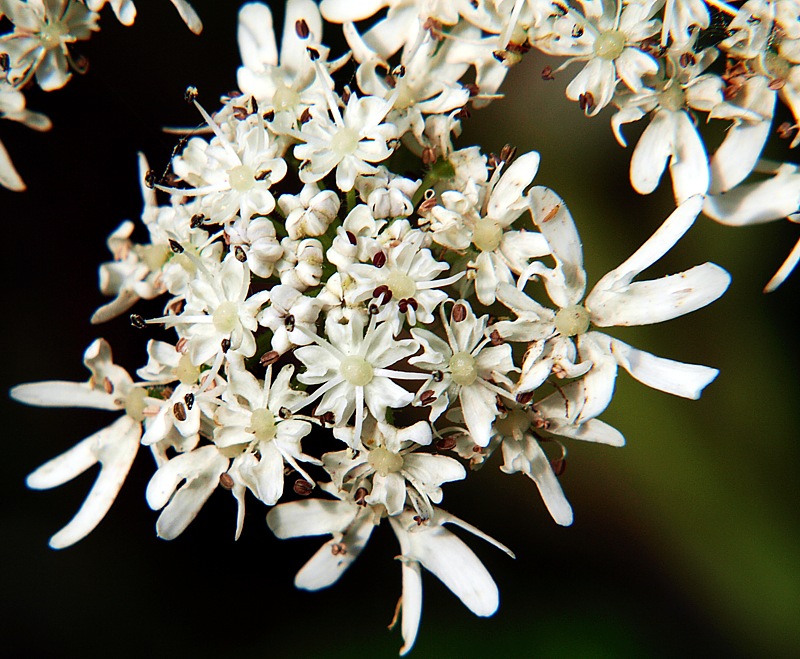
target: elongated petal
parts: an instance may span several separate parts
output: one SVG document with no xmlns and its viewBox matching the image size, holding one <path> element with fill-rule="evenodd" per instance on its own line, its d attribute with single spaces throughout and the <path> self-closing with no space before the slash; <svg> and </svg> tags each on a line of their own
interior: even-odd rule
<svg viewBox="0 0 800 659">
<path fill-rule="evenodd" d="M 14 191 L 20 192 L 26 190 L 26 185 L 16 170 L 6 149 L 0 140 L 0 185 Z"/>
<path fill-rule="evenodd" d="M 679 362 L 655 356 L 650 353 L 636 349 L 614 338 L 607 337 L 617 363 L 633 377 L 649 387 L 675 395 L 691 399 L 699 399 L 703 389 L 715 379 L 720 371 L 706 366 Z"/>
<path fill-rule="evenodd" d="M 268 6 L 259 2 L 252 2 L 244 5 L 239 9 L 237 35 L 238 45 L 243 65 L 250 70 L 257 72 L 263 70 L 265 64 L 276 66 L 278 62 L 278 54 L 273 25 L 272 14 Z"/>
<path fill-rule="evenodd" d="M 598 292 L 591 300 L 591 317 L 594 324 L 601 327 L 645 325 L 663 322 L 690 313 L 707 305 L 719 298 L 727 289 L 730 282 L 730 275 L 720 267 L 710 263 L 706 263 L 680 273 L 649 281 L 631 283 L 625 288 L 619 291 Z"/>
<path fill-rule="evenodd" d="M 679 204 L 696 194 L 704 195 L 708 190 L 710 181 L 710 171 L 708 163 L 708 157 L 702 140 L 693 123 L 686 112 L 678 112 L 676 119 L 676 125 L 675 144 L 670 165 L 675 201 Z"/>
<path fill-rule="evenodd" d="M 617 429 L 598 419 L 594 418 L 585 420 L 578 426 L 571 425 L 564 425 L 553 431 L 556 434 L 573 439 L 604 444 L 616 447 L 621 447 L 625 445 L 625 438 Z"/>
<path fill-rule="evenodd" d="M 665 253 L 671 249 L 693 224 L 703 205 L 703 199 L 700 195 L 689 199 L 679 206 L 665 221 L 647 241 L 619 266 L 601 278 L 587 298 L 586 303 L 587 308 L 592 308 L 598 300 L 606 292 L 623 288 L 630 284 L 634 277 L 660 259 Z"/>
<path fill-rule="evenodd" d="M 46 407 L 80 407 L 110 410 L 120 410 L 120 406 L 115 403 L 113 396 L 100 389 L 94 389 L 85 383 L 58 381 L 46 381 L 19 385 L 12 388 L 10 394 L 15 400 L 30 405 Z"/>
<path fill-rule="evenodd" d="M 101 466 L 100 473 L 81 507 L 69 523 L 50 539 L 50 546 L 55 549 L 67 547 L 82 539 L 93 530 L 109 510 L 121 488 L 136 455 L 141 435 L 141 425 L 127 416 L 122 416 L 109 426 L 88 437 L 66 452 L 42 465 L 28 476 L 26 482 L 29 487 L 36 489 L 47 489 L 58 486 L 76 477 L 98 462 Z"/>
<path fill-rule="evenodd" d="M 459 392 L 459 398 L 466 425 L 475 443 L 483 447 L 488 445 L 491 434 L 491 428 L 497 413 L 495 394 L 478 383 L 468 386 L 462 386 Z"/>
<path fill-rule="evenodd" d="M 194 34 L 200 34 L 203 28 L 201 20 L 191 5 L 185 0 L 170 0 L 178 12 L 184 22 Z"/>
<path fill-rule="evenodd" d="M 630 172 L 631 183 L 635 190 L 641 194 L 650 194 L 655 190 L 659 183 L 669 157 L 673 153 L 676 129 L 676 113 L 664 110 L 658 110 L 647 127 L 642 134 L 634 150 L 631 161 Z"/>
<path fill-rule="evenodd" d="M 371 514 L 363 514 L 354 520 L 340 540 L 334 537 L 323 545 L 301 569 L 295 577 L 295 587 L 306 590 L 318 590 L 329 586 L 335 583 L 360 554 L 370 537 L 375 526 Z"/>
<path fill-rule="evenodd" d="M 281 539 L 337 533 L 343 531 L 353 520 L 358 510 L 356 506 L 344 501 L 333 501 L 314 499 L 310 499 L 281 504 L 270 510 L 267 516 L 267 524 L 274 534 Z"/>
<path fill-rule="evenodd" d="M 399 654 L 403 656 L 411 650 L 415 642 L 420 622 L 422 607 L 422 589 L 421 570 L 419 564 L 414 561 L 405 561 L 401 559 L 402 563 L 402 612 L 401 629 L 404 642 Z"/>
</svg>

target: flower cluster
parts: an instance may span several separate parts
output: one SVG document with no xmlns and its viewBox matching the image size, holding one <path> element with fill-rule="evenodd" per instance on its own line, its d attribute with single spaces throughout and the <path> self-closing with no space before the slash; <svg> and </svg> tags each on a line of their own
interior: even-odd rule
<svg viewBox="0 0 800 659">
<path fill-rule="evenodd" d="M 504 474 L 522 473 L 534 483 L 556 524 L 570 525 L 574 515 L 558 480 L 572 439 L 622 447 L 624 436 L 599 418 L 611 402 L 619 367 L 650 388 L 696 400 L 718 371 L 649 354 L 605 332 L 609 328 L 660 323 L 705 307 L 725 293 L 730 277 L 710 262 L 654 279 L 638 279 L 687 233 L 701 212 L 737 224 L 797 215 L 800 172 L 783 164 L 762 182 L 741 184 L 757 168 L 777 95 L 791 105 L 791 85 L 775 88 L 777 57 L 791 58 L 798 36 L 788 0 L 765 4 L 758 23 L 733 18 L 730 37 L 720 44 L 741 73 L 703 74 L 717 50 L 696 52 L 698 36 L 709 21 L 703 2 L 553 3 L 533 0 L 439 3 L 288 0 L 280 51 L 266 4 L 248 3 L 239 11 L 240 87 L 209 114 L 193 87 L 185 95 L 206 123 L 206 135 L 185 136 L 162 176 L 139 157 L 146 242 L 134 241 L 134 222 L 124 221 L 107 240 L 113 259 L 100 266 L 100 289 L 111 300 L 94 312 L 96 325 L 131 311 L 140 300 L 164 299 L 161 316 L 130 315 L 135 328 L 173 328 L 175 340 L 147 342 L 147 363 L 132 375 L 113 362 L 109 343 L 99 338 L 85 352 L 89 381 L 24 383 L 11 396 L 31 405 L 88 407 L 120 412 L 117 420 L 31 473 L 27 485 L 39 489 L 61 485 L 99 462 L 100 474 L 78 514 L 51 539 L 51 547 L 67 547 L 92 532 L 112 505 L 141 445 L 149 447 L 157 466 L 145 492 L 161 538 L 172 539 L 184 532 L 216 489 L 230 490 L 238 505 L 236 537 L 242 532 L 245 504 L 254 497 L 271 508 L 266 520 L 277 537 L 331 536 L 297 574 L 295 585 L 312 591 L 333 584 L 362 551 L 375 527 L 386 519 L 401 546 L 403 654 L 414 645 L 421 614 L 421 568 L 431 571 L 476 615 L 492 615 L 498 607 L 497 586 L 474 552 L 446 526 L 459 526 L 513 556 L 508 548 L 442 508 L 444 484 L 464 479 L 497 452 Z M 530 46 L 586 63 L 567 91 L 590 115 L 616 103 L 615 128 L 652 113 L 652 121 L 633 154 L 632 181 L 641 192 L 653 191 L 669 159 L 677 207 L 630 257 L 589 286 L 578 229 L 563 198 L 535 181 L 540 155 L 508 148 L 495 155 L 456 145 L 467 106 L 495 98 L 509 64 Z M 99 4 L 61 3 L 72 7 L 82 28 L 75 32 L 62 12 L 33 52 L 21 46 L 9 60 L 9 79 L 65 80 L 60 61 L 69 52 L 59 30 L 88 36 Z M 696 109 L 734 122 L 715 156 L 708 159 L 690 114 Z M 323 20 L 342 22 L 350 52 L 335 58 L 322 40 Z M 11 18 L 26 12 L 60 3 L 0 3 Z M 307 439 L 315 428 L 329 435 L 329 449 L 311 450 Z M 111 2 L 121 21 L 132 21 L 131 2 Z M 9 116 L 37 124 L 20 106 Z M 363 21 L 387 6 L 381 18 L 362 30 Z M 21 27 L 3 45 L 22 44 Z M 335 75 L 349 68 L 345 86 Z"/>
</svg>

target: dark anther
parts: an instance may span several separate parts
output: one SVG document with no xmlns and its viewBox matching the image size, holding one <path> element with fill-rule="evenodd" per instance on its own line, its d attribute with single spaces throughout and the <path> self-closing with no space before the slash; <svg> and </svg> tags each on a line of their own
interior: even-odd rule
<svg viewBox="0 0 800 659">
<path fill-rule="evenodd" d="M 277 351 L 272 350 L 263 354 L 259 360 L 260 365 L 265 367 L 276 362 L 279 359 L 280 355 Z"/>
<path fill-rule="evenodd" d="M 141 315 L 137 314 L 130 314 L 130 321 L 132 326 L 138 329 L 145 329 L 146 325 L 145 321 Z"/>
<path fill-rule="evenodd" d="M 679 62 L 681 67 L 685 68 L 696 63 L 696 59 L 693 53 L 688 52 L 684 52 L 679 58 Z"/>
<path fill-rule="evenodd" d="M 515 156 L 517 151 L 517 147 L 507 144 L 501 148 L 500 154 L 500 158 L 504 163 L 509 163 L 513 160 Z"/>
<path fill-rule="evenodd" d="M 195 395 L 190 392 L 184 396 L 184 399 L 187 409 L 190 410 L 192 409 L 195 401 Z"/>
<path fill-rule="evenodd" d="M 234 117 L 238 120 L 244 120 L 249 116 L 249 112 L 246 108 L 238 106 L 233 106 L 233 113 Z"/>
<path fill-rule="evenodd" d="M 157 181 L 158 177 L 155 171 L 150 169 L 145 173 L 144 180 L 145 184 L 148 189 L 153 189 Z"/>
<path fill-rule="evenodd" d="M 422 161 L 424 165 L 429 166 L 435 163 L 437 159 L 436 150 L 431 147 L 427 146 L 423 149 L 422 156 Z"/>
<path fill-rule="evenodd" d="M 301 114 L 300 119 L 300 123 L 304 123 L 308 122 L 311 118 L 310 108 L 305 108 Z"/>
<path fill-rule="evenodd" d="M 480 89 L 478 85 L 474 83 L 468 83 L 464 85 L 469 93 L 469 97 L 475 97 L 480 93 Z"/>
<path fill-rule="evenodd" d="M 388 292 L 389 294 L 389 299 L 391 299 L 391 291 L 387 285 L 380 285 L 373 290 L 372 297 L 377 298 L 383 296 Z M 382 303 L 388 302 L 388 300 L 384 300 Z"/>
<path fill-rule="evenodd" d="M 452 317 L 455 322 L 460 322 L 464 321 L 467 316 L 467 310 L 464 305 L 459 303 L 455 305 L 452 311 Z"/>
<path fill-rule="evenodd" d="M 453 436 L 445 437 L 438 440 L 435 445 L 437 449 L 442 451 L 451 450 L 455 447 L 457 442 Z"/>
<path fill-rule="evenodd" d="M 579 104 L 582 111 L 589 112 L 594 106 L 594 101 L 593 94 L 587 91 L 586 93 L 579 95 Z"/>
<path fill-rule="evenodd" d="M 293 331 L 295 327 L 295 318 L 292 314 L 288 314 L 284 319 L 284 324 L 286 328 L 289 332 Z"/>
<path fill-rule="evenodd" d="M 234 250 L 234 254 L 236 259 L 241 262 L 247 262 L 247 255 L 243 248 L 239 245 L 237 245 Z"/>
<path fill-rule="evenodd" d="M 275 114 L 274 110 L 267 110 L 263 115 L 263 119 L 268 122 L 270 122 L 274 120 Z"/>
<path fill-rule="evenodd" d="M 433 380 L 438 383 L 442 381 L 444 376 L 442 371 L 440 370 L 437 370 L 433 371 L 432 376 Z"/>
<path fill-rule="evenodd" d="M 278 414 L 279 418 L 285 420 L 291 417 L 292 414 L 288 407 L 283 406 L 279 408 Z"/>
<path fill-rule="evenodd" d="M 573 38 L 580 38 L 584 33 L 584 28 L 581 26 L 577 24 L 573 26 L 572 33 L 571 33 Z"/>
<path fill-rule="evenodd" d="M 184 248 L 176 241 L 172 239 L 169 239 L 169 244 L 172 251 L 177 254 L 180 254 L 184 252 Z"/>
<path fill-rule="evenodd" d="M 8 53 L 2 53 L 0 56 L 0 70 L 4 72 L 8 72 L 10 68 L 10 59 Z"/>
<path fill-rule="evenodd" d="M 490 335 L 490 340 L 492 345 L 496 346 L 501 345 L 505 342 L 501 335 L 499 334 L 498 330 L 494 329 Z"/>
<path fill-rule="evenodd" d="M 347 554 L 347 546 L 343 543 L 335 543 L 331 545 L 331 552 L 333 556 L 343 555 Z"/>
<path fill-rule="evenodd" d="M 293 488 L 295 493 L 301 496 L 309 496 L 313 490 L 314 486 L 312 483 L 310 483 L 304 479 L 299 478 L 294 481 Z"/>
<path fill-rule="evenodd" d="M 231 341 L 226 338 L 221 341 L 221 348 L 224 354 L 226 352 L 230 349 L 231 345 Z"/>
<path fill-rule="evenodd" d="M 384 81 L 390 89 L 395 89 L 396 87 L 397 82 L 396 78 L 391 75 L 388 75 L 384 77 Z"/>
<path fill-rule="evenodd" d="M 405 76 L 406 72 L 406 70 L 404 66 L 403 65 L 399 65 L 393 69 L 392 74 L 393 76 L 397 77 L 401 77 Z"/>
<path fill-rule="evenodd" d="M 507 51 L 501 50 L 495 50 L 492 54 L 495 59 L 500 63 L 504 63 L 508 57 Z"/>
<path fill-rule="evenodd" d="M 251 96 L 250 98 L 250 102 L 253 114 L 258 114 L 258 103 L 255 97 Z"/>
<path fill-rule="evenodd" d="M 222 473 L 219 478 L 219 482 L 220 486 L 227 490 L 231 490 L 234 486 L 234 482 L 231 476 L 227 473 Z"/>
<path fill-rule="evenodd" d="M 329 411 L 319 417 L 320 421 L 324 424 L 330 425 L 334 425 L 336 420 L 335 415 L 332 411 Z"/>
<path fill-rule="evenodd" d="M 460 120 L 464 119 L 469 119 L 471 115 L 470 111 L 465 107 L 463 107 L 454 115 L 455 117 L 456 118 Z"/>
<path fill-rule="evenodd" d="M 566 458 L 559 458 L 551 461 L 551 465 L 554 473 L 558 476 L 562 475 L 565 471 L 566 467 Z"/>
<path fill-rule="evenodd" d="M 371 316 L 372 315 L 377 315 L 380 311 L 379 306 L 373 303 L 369 305 L 368 310 Z"/>
<path fill-rule="evenodd" d="M 310 31 L 309 27 L 305 19 L 300 18 L 295 23 L 295 29 L 297 36 L 301 39 L 306 39 L 309 37 Z"/>
<path fill-rule="evenodd" d="M 206 216 L 200 213 L 193 215 L 190 221 L 190 228 L 197 228 L 203 225 L 206 219 Z"/>
<path fill-rule="evenodd" d="M 193 103 L 198 97 L 199 93 L 196 87 L 190 86 L 186 89 L 184 96 L 184 100 L 188 103 Z"/>
<path fill-rule="evenodd" d="M 541 74 L 541 78 L 546 81 L 550 81 L 555 79 L 555 78 L 552 72 L 552 67 L 548 65 L 543 68 Z"/>
<path fill-rule="evenodd" d="M 309 56 L 312 61 L 316 61 L 320 58 L 320 54 L 318 50 L 316 48 L 308 47 L 306 50 Z"/>
<path fill-rule="evenodd" d="M 781 139 L 787 139 L 791 138 L 794 132 L 798 127 L 787 122 L 783 122 L 777 129 L 776 131 L 778 135 Z"/>
<path fill-rule="evenodd" d="M 408 309 L 408 300 L 406 299 L 401 299 L 398 303 L 398 310 L 402 313 L 406 313 Z"/>
<path fill-rule="evenodd" d="M 532 392 L 525 392 L 518 394 L 515 399 L 518 403 L 522 405 L 526 405 L 531 402 L 535 394 L 531 391 Z"/>
<path fill-rule="evenodd" d="M 435 395 L 433 390 L 425 390 L 420 396 L 420 402 L 422 406 L 427 406 L 432 404 L 437 398 Z"/>
<path fill-rule="evenodd" d="M 385 265 L 387 258 L 385 253 L 379 250 L 372 258 L 372 262 L 375 267 L 381 268 Z"/>
<path fill-rule="evenodd" d="M 357 245 L 357 239 L 355 235 L 350 231 L 346 231 L 346 235 L 349 242 L 353 245 Z"/>
<path fill-rule="evenodd" d="M 186 408 L 182 402 L 176 402 L 173 406 L 173 413 L 175 417 L 178 421 L 185 421 L 187 418 Z"/>
<path fill-rule="evenodd" d="M 359 487 L 356 491 L 354 495 L 354 500 L 356 504 L 362 506 L 366 506 L 366 502 L 365 499 L 368 494 L 367 488 Z"/>
<path fill-rule="evenodd" d="M 263 170 L 257 173 L 255 177 L 256 182 L 257 181 L 262 181 L 267 179 L 271 173 L 272 170 Z"/>
</svg>

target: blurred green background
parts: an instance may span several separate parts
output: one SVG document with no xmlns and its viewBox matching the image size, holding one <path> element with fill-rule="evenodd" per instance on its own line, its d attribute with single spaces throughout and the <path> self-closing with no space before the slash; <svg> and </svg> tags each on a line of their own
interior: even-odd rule
<svg viewBox="0 0 800 659">
<path fill-rule="evenodd" d="M 496 577 L 501 593 L 501 609 L 492 619 L 476 619 L 428 573 L 422 623 L 413 656 L 462 657 L 789 657 L 800 656 L 800 519 L 798 503 L 800 361 L 796 320 L 800 272 L 769 297 L 760 291 L 798 238 L 798 227 L 785 222 L 743 229 L 726 228 L 703 218 L 653 273 L 675 272 L 710 259 L 733 275 L 730 291 L 710 308 L 664 325 L 614 332 L 620 339 L 663 356 L 715 366 L 722 372 L 700 401 L 685 401 L 648 389 L 621 373 L 615 399 L 603 419 L 623 431 L 629 444 L 622 449 L 569 442 L 568 468 L 561 481 L 576 513 L 573 526 L 560 529 L 550 520 L 531 482 L 499 473 L 497 455 L 484 470 L 446 489 L 445 507 L 510 546 L 518 554 L 515 562 L 475 538 L 468 541 Z M 185 534 L 169 544 L 154 537 L 155 516 L 143 499 L 153 461 L 142 451 L 118 500 L 101 526 L 79 545 L 57 552 L 47 548 L 47 539 L 71 518 L 95 477 L 91 472 L 56 490 L 39 493 L 24 488 L 25 474 L 113 419 L 102 412 L 27 408 L 4 398 L 5 440 L 2 476 L 3 645 L 5 657 L 394 656 L 402 643 L 398 632 L 386 632 L 400 589 L 397 548 L 389 529 L 380 529 L 361 558 L 335 587 L 319 593 L 297 592 L 291 578 L 322 540 L 276 541 L 266 528 L 264 508 L 251 499 L 243 536 L 234 544 L 234 499 L 217 492 Z M 3 389 L 26 381 L 87 378 L 80 355 L 97 335 L 110 339 L 118 361 L 132 370 L 144 363 L 144 337 L 122 319 L 94 328 L 87 320 L 103 299 L 96 289 L 98 263 L 106 259 L 105 238 L 124 218 L 137 219 L 142 207 L 136 177 L 136 150 L 143 149 L 155 168 L 165 167 L 175 140 L 159 131 L 163 125 L 195 125 L 199 118 L 181 99 L 186 85 L 196 85 L 208 110 L 236 84 L 236 2 L 193 1 L 206 26 L 201 37 L 190 35 L 166 0 L 140 3 L 136 26 L 123 29 L 104 11 L 101 32 L 77 49 L 90 58 L 90 72 L 56 93 L 29 92 L 29 107 L 49 114 L 55 127 L 46 135 L 3 121 L 0 135 L 30 188 L 24 195 L 0 191 L 0 212 L 6 234 Z M 552 187 L 567 201 L 583 239 L 590 285 L 629 255 L 673 209 L 668 180 L 649 198 L 632 193 L 627 178 L 630 151 L 616 145 L 605 112 L 590 121 L 562 93 L 575 68 L 546 83 L 538 73 L 550 60 L 530 53 L 504 84 L 507 98 L 471 115 L 459 144 L 497 152 L 506 142 L 543 155 L 537 183 Z M 626 130 L 631 145 L 644 127 L 635 125 Z"/>
</svg>

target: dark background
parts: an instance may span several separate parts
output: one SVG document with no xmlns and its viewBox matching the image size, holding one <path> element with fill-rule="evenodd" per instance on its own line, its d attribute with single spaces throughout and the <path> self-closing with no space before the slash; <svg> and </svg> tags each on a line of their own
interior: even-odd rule
<svg viewBox="0 0 800 659">
<path fill-rule="evenodd" d="M 655 273 L 681 270 L 711 259 L 733 274 L 731 291 L 708 309 L 659 327 L 616 332 L 621 339 L 664 356 L 716 366 L 723 372 L 697 403 L 649 390 L 621 372 L 617 395 L 604 418 L 629 438 L 624 450 L 571 442 L 563 486 L 576 512 L 573 527 L 559 528 L 550 520 L 531 482 L 499 474 L 497 455 L 484 470 L 446 488 L 445 507 L 516 550 L 515 562 L 476 538 L 466 539 L 497 579 L 502 607 L 492 619 L 474 618 L 431 574 L 426 574 L 422 628 L 412 655 L 450 657 L 519 656 L 556 657 L 797 656 L 800 652 L 800 520 L 798 516 L 798 358 L 796 314 L 800 272 L 769 297 L 760 290 L 798 239 L 798 227 L 787 222 L 733 230 L 702 218 Z M 2 468 L 2 653 L 15 657 L 394 656 L 401 643 L 399 632 L 386 632 L 400 588 L 397 545 L 388 528 L 380 528 L 359 560 L 335 587 L 318 593 L 297 592 L 291 584 L 295 573 L 323 540 L 277 541 L 265 527 L 265 508 L 250 497 L 244 534 L 234 543 L 234 498 L 217 491 L 188 530 L 173 542 L 158 541 L 143 493 L 154 466 L 143 449 L 113 509 L 95 532 L 70 549 L 51 551 L 46 541 L 72 517 L 92 483 L 93 471 L 53 491 L 26 490 L 24 475 L 115 418 L 99 411 L 28 408 L 5 398 Z M 132 371 L 145 363 L 145 338 L 123 318 L 95 328 L 87 320 L 104 299 L 97 290 L 97 265 L 108 258 L 104 239 L 124 219 L 137 219 L 141 210 L 135 155 L 141 149 L 155 168 L 164 168 L 176 140 L 160 131 L 166 125 L 194 126 L 200 118 L 182 99 L 187 84 L 198 86 L 205 108 L 215 110 L 219 95 L 235 88 L 237 2 L 194 1 L 206 27 L 201 37 L 190 34 L 167 1 L 138 1 L 139 17 L 131 29 L 119 25 L 107 7 L 98 33 L 75 49 L 89 58 L 91 70 L 55 93 L 28 92 L 28 107 L 49 114 L 55 127 L 42 135 L 5 120 L 0 134 L 29 190 L 19 195 L 0 189 L 0 216 L 6 240 L 3 389 L 25 381 L 88 378 L 80 357 L 98 335 L 110 339 L 117 361 Z M 497 151 L 507 142 L 543 154 L 537 182 L 554 188 L 569 204 L 584 241 L 590 285 L 642 243 L 673 208 L 668 182 L 646 199 L 631 192 L 626 178 L 630 154 L 615 143 L 608 125 L 609 111 L 590 121 L 562 95 L 572 69 L 550 83 L 537 74 L 548 60 L 531 54 L 509 75 L 505 99 L 471 115 L 460 143 Z M 627 128 L 631 145 L 644 126 Z"/>
</svg>

